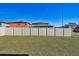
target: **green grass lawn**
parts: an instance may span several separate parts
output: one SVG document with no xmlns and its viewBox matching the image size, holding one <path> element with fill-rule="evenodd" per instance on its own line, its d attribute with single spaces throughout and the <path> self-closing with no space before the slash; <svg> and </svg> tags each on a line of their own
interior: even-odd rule
<svg viewBox="0 0 79 59">
<path fill-rule="evenodd" d="M 40 37 L 36 36 L 38 37 L 33 36 L 29 37 L 31 36 L 4 36 L 0 37 L 0 54 L 4 53 L 2 54 L 7 53 L 5 54 L 10 53 L 8 54 L 12 53 L 11 54 L 13 53 L 16 54 L 14 53 L 19 54 L 17 53 L 22 54 L 29 54 L 31 56 L 41 56 L 39 55 L 46 56 L 51 56 L 62 55 L 60 56 L 67 55 L 69 56 L 74 55 L 78 55 L 79 57 L 79 37 L 78 36 L 76 37 Z"/>
</svg>

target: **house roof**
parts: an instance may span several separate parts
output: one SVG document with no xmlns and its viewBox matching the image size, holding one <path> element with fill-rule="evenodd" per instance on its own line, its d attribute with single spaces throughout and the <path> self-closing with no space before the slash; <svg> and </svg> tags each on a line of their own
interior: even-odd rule
<svg viewBox="0 0 79 59">
<path fill-rule="evenodd" d="M 16 23 L 26 23 L 31 24 L 28 22 L 19 21 L 17 22 L 7 22 L 7 24 Z"/>
<path fill-rule="evenodd" d="M 0 21 L 0 23 L 5 23 L 7 22 Z"/>
<path fill-rule="evenodd" d="M 47 23 L 41 22 L 38 22 L 34 23 L 31 24 L 49 24 Z"/>
<path fill-rule="evenodd" d="M 51 25 L 46 25 L 40 26 L 42 25 L 35 25 L 37 26 L 32 25 L 32 27 L 54 27 Z"/>
</svg>

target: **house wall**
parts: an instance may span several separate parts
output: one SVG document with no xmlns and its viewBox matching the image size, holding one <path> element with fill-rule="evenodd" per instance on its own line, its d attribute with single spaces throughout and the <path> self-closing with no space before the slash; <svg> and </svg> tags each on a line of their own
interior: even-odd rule
<svg viewBox="0 0 79 59">
<path fill-rule="evenodd" d="M 11 23 L 7 25 L 9 26 L 7 27 L 24 27 L 28 28 L 32 26 L 30 24 L 20 23 Z"/>
<path fill-rule="evenodd" d="M 6 27 L 8 25 L 4 23 L 0 23 L 0 27 Z"/>
</svg>

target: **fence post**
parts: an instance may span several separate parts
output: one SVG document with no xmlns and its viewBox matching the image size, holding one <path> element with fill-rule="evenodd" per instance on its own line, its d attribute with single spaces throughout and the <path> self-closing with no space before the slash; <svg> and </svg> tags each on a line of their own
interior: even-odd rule
<svg viewBox="0 0 79 59">
<path fill-rule="evenodd" d="M 46 28 L 46 37 L 47 35 L 47 26 Z"/>
<path fill-rule="evenodd" d="M 56 28 L 54 26 L 54 36 L 56 36 Z"/>
<path fill-rule="evenodd" d="M 21 34 L 23 37 L 23 28 L 21 28 Z"/>
<path fill-rule="evenodd" d="M 30 29 L 30 37 L 31 35 L 31 27 Z"/>
<path fill-rule="evenodd" d="M 14 26 L 13 28 L 13 37 L 14 35 Z"/>
<path fill-rule="evenodd" d="M 63 28 L 63 38 L 64 36 L 64 26 Z"/>
<path fill-rule="evenodd" d="M 38 28 L 38 37 L 39 35 L 39 26 Z"/>
</svg>

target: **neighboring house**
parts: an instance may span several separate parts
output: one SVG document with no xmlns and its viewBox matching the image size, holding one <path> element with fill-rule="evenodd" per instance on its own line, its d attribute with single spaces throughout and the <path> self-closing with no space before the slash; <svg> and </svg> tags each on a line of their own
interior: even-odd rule
<svg viewBox="0 0 79 59">
<path fill-rule="evenodd" d="M 78 26 L 76 23 L 72 22 L 69 23 L 64 26 L 66 28 L 70 28 L 68 27 L 74 28 Z"/>
<path fill-rule="evenodd" d="M 41 27 L 45 28 L 54 27 L 52 25 L 48 25 L 48 23 L 38 22 L 34 23 L 32 23 L 32 27 L 36 27 L 34 28 L 38 27 L 43 28 Z"/>
<path fill-rule="evenodd" d="M 18 22 L 10 22 L 6 23 L 9 25 L 6 27 L 21 27 L 30 28 L 31 26 L 31 24 L 27 22 L 24 22 L 20 21 Z"/>
<path fill-rule="evenodd" d="M 0 21 L 0 27 L 6 27 L 7 26 L 6 22 L 4 22 Z"/>
</svg>

